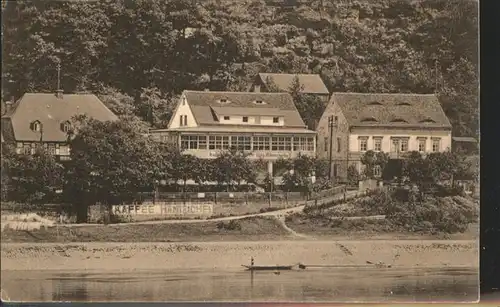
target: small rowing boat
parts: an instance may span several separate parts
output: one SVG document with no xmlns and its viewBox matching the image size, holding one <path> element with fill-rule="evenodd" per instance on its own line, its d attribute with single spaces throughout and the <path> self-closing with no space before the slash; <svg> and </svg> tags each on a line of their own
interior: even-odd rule
<svg viewBox="0 0 500 307">
<path fill-rule="evenodd" d="M 246 270 L 257 271 L 276 270 L 278 271 L 283 270 L 292 270 L 293 266 L 293 265 L 286 266 L 284 265 L 259 266 L 249 265 L 241 265 L 246 268 L 248 269 Z"/>
</svg>

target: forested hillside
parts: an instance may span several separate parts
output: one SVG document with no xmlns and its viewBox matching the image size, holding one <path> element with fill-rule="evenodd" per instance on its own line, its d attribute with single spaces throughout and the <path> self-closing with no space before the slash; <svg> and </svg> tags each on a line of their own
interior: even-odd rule
<svg viewBox="0 0 500 307">
<path fill-rule="evenodd" d="M 438 93 L 444 108 L 452 121 L 455 135 L 476 135 L 478 128 L 478 50 L 478 5 L 477 1 L 431 0 L 417 1 L 357 0 L 266 1 L 262 0 L 147 0 L 137 1 L 111 0 L 107 1 L 71 1 L 9 2 L 2 10 L 3 70 L 2 81 L 4 101 L 28 91 L 55 91 L 57 84 L 57 63 L 61 62 L 62 86 L 66 92 L 81 91 L 95 91 L 118 115 L 135 117 L 152 126 L 161 127 L 167 123 L 173 108 L 172 99 L 184 89 L 245 90 L 256 72 L 319 73 L 331 91 L 372 92 Z"/>
</svg>

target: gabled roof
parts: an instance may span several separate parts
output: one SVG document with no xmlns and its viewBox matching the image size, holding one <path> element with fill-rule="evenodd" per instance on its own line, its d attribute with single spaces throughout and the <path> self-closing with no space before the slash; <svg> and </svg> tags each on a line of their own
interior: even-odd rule
<svg viewBox="0 0 500 307">
<path fill-rule="evenodd" d="M 288 91 L 295 77 L 298 77 L 300 83 L 303 87 L 302 93 L 313 94 L 330 94 L 326 86 L 321 78 L 319 74 L 289 74 L 267 73 L 259 73 L 258 76 L 263 84 L 267 83 L 268 78 L 271 78 L 278 88 L 283 91 Z"/>
<path fill-rule="evenodd" d="M 437 97 L 433 94 L 384 94 L 362 93 L 333 93 L 330 102 L 338 104 L 347 121 L 349 126 L 366 127 L 375 127 L 379 126 L 388 127 L 429 127 L 451 129 L 451 125 L 440 104 Z"/>
<path fill-rule="evenodd" d="M 12 131 L 14 139 L 20 141 L 40 141 L 40 132 L 31 130 L 31 124 L 37 120 L 42 126 L 43 131 L 42 140 L 48 142 L 63 142 L 67 140 L 67 134 L 61 130 L 61 124 L 67 121 L 71 121 L 72 116 L 83 114 L 100 121 L 110 121 L 119 119 L 93 94 L 63 94 L 62 98 L 58 98 L 55 94 L 49 93 L 26 93 L 17 102 L 13 104 L 11 108 L 2 118 L 2 125 L 8 123 Z"/>
<path fill-rule="evenodd" d="M 213 112 L 236 115 L 246 110 L 250 115 L 273 116 L 284 116 L 284 127 L 296 127 L 305 128 L 306 126 L 294 104 L 291 94 L 285 93 L 242 92 L 223 92 L 201 91 L 192 91 L 186 90 L 183 93 L 198 125 L 221 125 Z M 224 103 L 220 103 L 221 99 L 228 100 Z M 254 103 L 261 100 L 262 104 Z"/>
</svg>

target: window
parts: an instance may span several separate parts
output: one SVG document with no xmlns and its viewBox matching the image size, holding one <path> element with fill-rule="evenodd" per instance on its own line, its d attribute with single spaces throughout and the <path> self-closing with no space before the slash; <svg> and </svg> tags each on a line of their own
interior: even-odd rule
<svg viewBox="0 0 500 307">
<path fill-rule="evenodd" d="M 314 138 L 308 137 L 294 137 L 293 140 L 293 150 L 296 151 L 314 151 Z"/>
<path fill-rule="evenodd" d="M 336 177 L 338 176 L 338 170 L 339 166 L 338 164 L 334 164 L 333 167 L 333 176 Z"/>
<path fill-rule="evenodd" d="M 187 115 L 180 115 L 180 126 L 187 126 Z"/>
<path fill-rule="evenodd" d="M 66 133 L 70 131 L 71 127 L 70 123 L 67 121 L 61 124 L 61 130 Z"/>
<path fill-rule="evenodd" d="M 28 155 L 30 155 L 32 152 L 31 144 L 27 143 L 24 143 L 23 146 L 23 154 Z"/>
<path fill-rule="evenodd" d="M 41 130 L 42 126 L 40 122 L 39 121 L 35 121 L 31 123 L 31 129 L 36 132 L 42 131 Z"/>
<path fill-rule="evenodd" d="M 257 136 L 259 137 L 253 137 L 253 150 L 268 150 L 270 149 L 270 145 L 269 141 L 270 141 L 269 137 L 261 136 Z"/>
<path fill-rule="evenodd" d="M 380 138 L 374 138 L 374 151 L 382 151 L 382 139 Z"/>
<path fill-rule="evenodd" d="M 198 136 L 198 149 L 207 149 L 207 137 L 205 136 Z"/>
<path fill-rule="evenodd" d="M 373 168 L 373 173 L 374 177 L 378 177 L 377 178 L 381 177 L 382 170 L 380 165 L 375 165 Z"/>
<path fill-rule="evenodd" d="M 367 151 L 367 138 L 361 138 L 357 141 L 359 141 L 359 151 Z"/>
<path fill-rule="evenodd" d="M 400 143 L 400 151 L 403 152 L 407 152 L 408 150 L 408 139 L 402 139 Z"/>
<path fill-rule="evenodd" d="M 220 103 L 227 103 L 227 99 L 220 99 Z"/>
<path fill-rule="evenodd" d="M 231 139 L 231 145 L 238 150 L 251 150 L 251 137 L 247 136 L 232 136 Z"/>
<path fill-rule="evenodd" d="M 439 152 L 440 150 L 440 139 L 433 139 L 432 142 L 432 151 L 435 152 Z"/>
<path fill-rule="evenodd" d="M 207 144 L 206 141 L 206 136 L 190 135 L 188 136 L 181 136 L 181 148 L 184 149 L 206 149 Z"/>
<path fill-rule="evenodd" d="M 49 155 L 56 155 L 56 145 L 53 143 L 49 143 L 47 146 L 47 151 Z"/>
<path fill-rule="evenodd" d="M 341 152 L 341 138 L 339 137 L 337 137 L 337 152 Z"/>
<path fill-rule="evenodd" d="M 186 103 L 186 99 L 184 96 L 182 99 L 182 105 L 185 105 Z"/>
<path fill-rule="evenodd" d="M 422 138 L 418 139 L 418 151 L 421 152 L 425 152 L 426 150 L 426 140 L 425 138 Z"/>
<path fill-rule="evenodd" d="M 225 150 L 229 149 L 229 136 L 209 136 L 209 141 L 208 148 L 214 150 L 214 149 L 221 150 Z"/>
<path fill-rule="evenodd" d="M 273 123 L 279 123 L 279 117 L 273 117 Z"/>
<path fill-rule="evenodd" d="M 307 151 L 314 151 L 314 138 L 312 137 L 306 137 L 308 138 L 303 138 L 301 139 L 305 139 L 305 144 L 304 144 Z"/>
<path fill-rule="evenodd" d="M 399 139 L 392 139 L 391 153 L 392 152 L 398 152 L 399 150 Z"/>
<path fill-rule="evenodd" d="M 223 116 L 224 120 L 230 120 L 230 116 L 224 116 L 224 118 Z"/>
<path fill-rule="evenodd" d="M 328 152 L 328 144 L 329 146 L 328 142 L 329 138 L 327 137 L 325 137 L 324 140 L 324 151 L 327 152 Z"/>
<path fill-rule="evenodd" d="M 261 104 L 264 102 L 261 100 L 256 100 L 255 103 L 257 104 Z"/>
<path fill-rule="evenodd" d="M 248 123 L 248 117 L 244 116 L 242 119 L 243 122 Z"/>
<path fill-rule="evenodd" d="M 276 151 L 291 151 L 291 137 L 272 137 L 271 142 L 271 150 Z"/>
</svg>

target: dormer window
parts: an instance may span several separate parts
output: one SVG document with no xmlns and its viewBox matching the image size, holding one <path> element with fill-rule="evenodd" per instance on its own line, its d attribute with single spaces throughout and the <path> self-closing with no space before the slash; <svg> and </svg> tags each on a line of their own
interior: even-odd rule
<svg viewBox="0 0 500 307">
<path fill-rule="evenodd" d="M 61 127 L 60 128 L 63 132 L 68 133 L 71 129 L 71 125 L 69 121 L 64 121 L 66 122 L 61 123 Z"/>
<path fill-rule="evenodd" d="M 421 119 L 420 123 L 436 123 L 433 119 L 429 118 L 426 118 L 422 120 Z"/>
<path fill-rule="evenodd" d="M 256 100 L 255 99 L 254 104 L 262 105 L 267 104 L 262 100 Z"/>
<path fill-rule="evenodd" d="M 273 117 L 273 123 L 279 123 L 279 117 Z"/>
<path fill-rule="evenodd" d="M 222 98 L 218 100 L 218 103 L 223 104 L 227 104 L 231 102 L 226 98 Z"/>
<path fill-rule="evenodd" d="M 31 130 L 36 132 L 40 132 L 42 128 L 42 124 L 38 120 L 36 121 L 35 121 L 30 124 L 30 128 Z"/>
<path fill-rule="evenodd" d="M 224 118 L 223 116 L 224 120 L 230 120 L 230 116 L 224 116 Z"/>
<path fill-rule="evenodd" d="M 396 118 L 392 120 L 391 121 L 391 122 L 396 123 L 407 123 L 407 121 L 401 118 Z"/>
<path fill-rule="evenodd" d="M 373 117 L 366 117 L 362 119 L 361 122 L 377 122 L 377 120 Z"/>
</svg>

